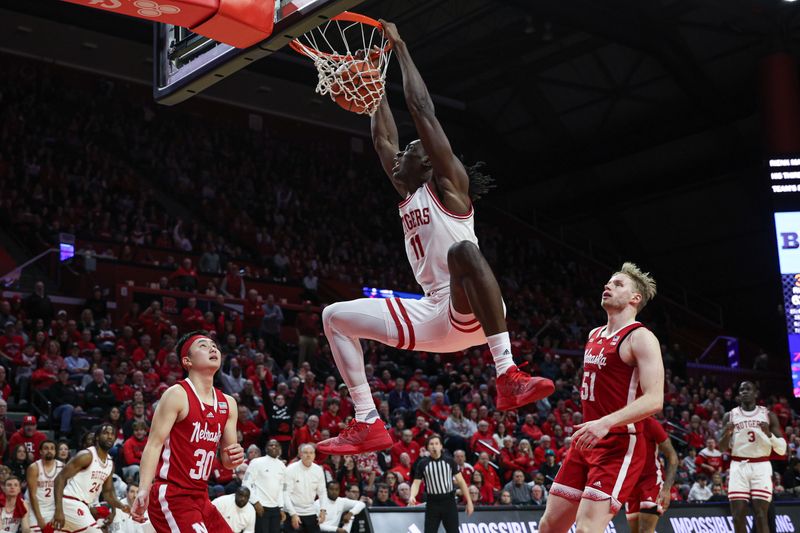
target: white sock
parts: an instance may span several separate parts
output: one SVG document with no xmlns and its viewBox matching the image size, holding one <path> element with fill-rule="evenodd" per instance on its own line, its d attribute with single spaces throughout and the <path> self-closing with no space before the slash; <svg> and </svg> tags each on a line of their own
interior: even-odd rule
<svg viewBox="0 0 800 533">
<path fill-rule="evenodd" d="M 349 388 L 350 395 L 353 400 L 355 409 L 355 417 L 357 421 L 372 423 L 379 419 L 378 413 L 374 401 L 369 384 L 366 383 L 355 387 Z"/>
<path fill-rule="evenodd" d="M 509 335 L 507 331 L 487 337 L 488 344 L 495 363 L 497 376 L 504 374 L 510 367 L 514 365 Z"/>
</svg>

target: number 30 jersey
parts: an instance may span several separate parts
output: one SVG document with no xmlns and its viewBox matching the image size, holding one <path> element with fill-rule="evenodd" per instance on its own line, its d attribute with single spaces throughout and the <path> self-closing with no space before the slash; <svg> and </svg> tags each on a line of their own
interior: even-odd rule
<svg viewBox="0 0 800 533">
<path fill-rule="evenodd" d="M 732 456 L 749 459 L 769 457 L 772 451 L 772 445 L 769 439 L 760 427 L 761 422 L 769 424 L 769 412 L 767 408 L 762 406 L 756 406 L 753 411 L 748 412 L 739 407 L 734 408 L 730 413 L 730 421 L 734 426 L 733 436 L 731 444 Z"/>
<path fill-rule="evenodd" d="M 447 210 L 436 194 L 432 184 L 428 182 L 418 189 L 399 204 L 399 212 L 405 238 L 405 246 L 407 255 L 416 280 L 426 294 L 438 289 L 450 286 L 450 275 L 447 262 L 447 251 L 452 245 L 462 241 L 468 241 L 478 245 L 478 240 L 474 232 L 474 210 L 472 206 L 467 214 L 459 215 Z"/>
<path fill-rule="evenodd" d="M 230 408 L 222 392 L 214 388 L 214 405 L 208 405 L 202 403 L 192 382 L 186 378 L 177 384 L 185 389 L 190 410 L 184 419 L 174 424 L 164 444 L 156 472 L 158 480 L 189 490 L 207 492 L 207 482 L 217 453 L 217 449 L 227 421 Z"/>
<path fill-rule="evenodd" d="M 619 354 L 619 348 L 628 335 L 634 330 L 644 326 L 637 321 L 612 333 L 606 333 L 606 326 L 592 330 L 585 347 L 582 385 L 581 390 L 582 409 L 584 422 L 596 420 L 621 409 L 643 394 L 639 385 L 639 371 L 637 367 L 629 365 L 622 360 Z M 635 424 L 610 428 L 609 434 L 638 433 L 642 431 L 642 421 Z"/>
</svg>

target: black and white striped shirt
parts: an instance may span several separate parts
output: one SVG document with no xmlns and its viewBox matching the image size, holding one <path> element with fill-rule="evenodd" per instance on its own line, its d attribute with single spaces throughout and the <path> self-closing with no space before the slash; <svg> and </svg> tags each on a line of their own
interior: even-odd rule
<svg viewBox="0 0 800 533">
<path fill-rule="evenodd" d="M 455 489 L 453 479 L 458 472 L 459 474 L 459 469 L 452 457 L 441 456 L 438 460 L 428 456 L 418 460 L 414 473 L 414 479 L 424 479 L 427 495 L 447 495 L 452 493 Z"/>
</svg>

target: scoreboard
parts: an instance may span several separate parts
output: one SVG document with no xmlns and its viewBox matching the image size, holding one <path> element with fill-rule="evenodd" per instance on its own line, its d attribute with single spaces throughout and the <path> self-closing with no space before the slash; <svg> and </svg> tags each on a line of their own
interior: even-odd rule
<svg viewBox="0 0 800 533">
<path fill-rule="evenodd" d="M 800 398 L 800 155 L 769 159 L 768 164 L 769 182 L 774 208 L 774 219 L 784 308 L 794 396 Z"/>
</svg>

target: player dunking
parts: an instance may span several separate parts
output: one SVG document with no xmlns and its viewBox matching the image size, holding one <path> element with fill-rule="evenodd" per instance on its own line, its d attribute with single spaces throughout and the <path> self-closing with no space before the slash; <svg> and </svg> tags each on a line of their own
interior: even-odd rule
<svg viewBox="0 0 800 533">
<path fill-rule="evenodd" d="M 736 533 L 743 533 L 747 531 L 746 517 L 748 510 L 748 501 L 752 501 L 755 518 L 755 530 L 760 533 L 770 532 L 768 514 L 773 491 L 771 457 L 773 450 L 779 455 L 784 455 L 787 445 L 785 439 L 781 437 L 780 425 L 777 416 L 765 407 L 756 405 L 758 390 L 751 381 L 743 381 L 738 389 L 740 406 L 725 414 L 723 421 L 723 432 L 720 442 L 720 450 L 725 451 L 730 448 L 732 457 L 729 479 L 728 495 L 734 520 L 734 529 Z"/>
<path fill-rule="evenodd" d="M 40 459 L 31 464 L 27 469 L 26 474 L 29 495 L 30 511 L 30 526 L 32 531 L 40 533 L 53 519 L 55 511 L 55 501 L 54 486 L 55 478 L 64 467 L 64 463 L 56 459 L 56 443 L 51 440 L 44 440 L 39 447 Z"/>
<path fill-rule="evenodd" d="M 552 485 L 539 530 L 543 533 L 564 533 L 576 522 L 578 533 L 603 531 L 636 485 L 645 460 L 645 444 L 641 436 L 642 420 L 660 410 L 663 406 L 664 370 L 659 343 L 655 335 L 636 321 L 636 314 L 655 296 L 656 288 L 654 280 L 632 263 L 625 263 L 605 285 L 601 304 L 607 313 L 608 323 L 591 331 L 585 348 L 581 395 L 584 422 L 576 426 L 570 450 Z"/>
<path fill-rule="evenodd" d="M 656 419 L 649 417 L 642 422 L 642 436 L 646 444 L 645 461 L 638 481 L 626 504 L 626 515 L 629 526 L 632 533 L 654 533 L 659 518 L 668 508 L 671 502 L 671 489 L 674 481 L 678 463 L 678 456 L 666 432 Z M 666 472 L 662 472 L 658 452 L 665 453 Z"/>
<path fill-rule="evenodd" d="M 213 379 L 221 364 L 221 354 L 216 344 L 205 331 L 195 331 L 182 336 L 176 347 L 182 364 L 188 371 L 188 377 L 169 388 L 160 399 L 154 415 L 149 438 L 140 462 L 140 486 L 131 514 L 134 520 L 144 522 L 144 510 L 148 511 L 150 522 L 157 532 L 230 533 L 231 529 L 216 508 L 210 502 L 207 484 L 219 444 L 221 448 L 221 463 L 231 470 L 243 462 L 244 452 L 237 440 L 237 404 L 234 399 L 213 387 Z"/>
<path fill-rule="evenodd" d="M 129 507 L 120 503 L 115 495 L 112 479 L 114 468 L 113 461 L 108 454 L 116 439 L 116 430 L 111 424 L 101 424 L 95 432 L 95 445 L 80 451 L 68 462 L 54 480 L 55 509 L 52 524 L 55 530 L 70 533 L 102 533 L 91 510 L 98 504 L 100 493 L 112 507 L 129 512 Z"/>
<path fill-rule="evenodd" d="M 514 366 L 499 285 L 478 247 L 475 234 L 472 201 L 486 190 L 487 179 L 474 167 L 468 171 L 455 155 L 435 115 L 431 97 L 394 24 L 382 21 L 385 36 L 392 44 L 401 66 L 406 101 L 420 138 L 400 151 L 397 129 L 385 97 L 372 119 L 372 138 L 382 165 L 394 187 L 403 199 L 399 206 L 407 255 L 416 279 L 426 293 L 424 299 L 363 299 L 333 304 L 323 311 L 323 325 L 337 366 L 355 403 L 355 419 L 336 437 L 319 443 L 317 449 L 327 454 L 357 454 L 391 447 L 392 439 L 379 418 L 365 374 L 363 355 L 359 339 L 371 339 L 402 349 L 441 352 L 454 352 L 488 342 L 497 370 L 497 409 L 513 409 L 551 395 L 555 387 L 550 380 L 532 377 Z"/>
</svg>

